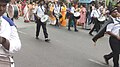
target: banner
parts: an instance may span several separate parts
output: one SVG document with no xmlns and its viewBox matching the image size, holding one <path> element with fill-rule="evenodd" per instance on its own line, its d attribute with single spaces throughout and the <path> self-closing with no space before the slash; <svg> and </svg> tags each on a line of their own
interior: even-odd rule
<svg viewBox="0 0 120 67">
<path fill-rule="evenodd" d="M 79 0 L 80 3 L 91 3 L 93 1 L 91 0 Z"/>
</svg>

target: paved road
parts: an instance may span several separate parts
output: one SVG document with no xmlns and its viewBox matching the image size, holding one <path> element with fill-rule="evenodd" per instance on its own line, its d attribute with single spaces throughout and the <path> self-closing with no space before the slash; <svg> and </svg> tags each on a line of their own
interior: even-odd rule
<svg viewBox="0 0 120 67">
<path fill-rule="evenodd" d="M 106 36 L 98 41 L 96 46 L 92 45 L 94 44 L 91 39 L 92 37 L 88 35 L 89 30 L 83 30 L 79 28 L 79 32 L 69 31 L 66 30 L 68 29 L 64 27 L 58 28 L 57 28 L 53 26 L 47 25 L 50 39 L 51 39 L 50 43 L 46 43 L 44 40 L 44 36 L 43 35 L 42 30 L 41 30 L 39 38 L 41 39 L 37 40 L 35 38 L 35 24 L 34 22 L 28 23 L 24 23 L 22 18 L 15 20 L 15 24 L 16 24 L 18 28 L 19 34 L 22 44 L 22 49 L 18 53 L 14 54 L 14 58 L 16 65 L 16 67 L 108 67 L 108 66 L 104 64 L 104 62 L 103 55 L 110 52 L 110 48 L 108 42 L 108 37 Z M 110 65 L 112 65 L 112 61 L 110 61 Z"/>
</svg>

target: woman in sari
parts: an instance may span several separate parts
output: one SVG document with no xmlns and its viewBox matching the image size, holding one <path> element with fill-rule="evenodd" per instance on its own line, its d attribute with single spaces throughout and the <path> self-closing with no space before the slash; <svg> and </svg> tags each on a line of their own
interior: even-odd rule
<svg viewBox="0 0 120 67">
<path fill-rule="evenodd" d="M 80 19 L 78 20 L 78 24 L 82 26 L 82 28 L 85 28 L 86 18 L 86 9 L 84 5 L 81 5 L 80 12 Z"/>
<path fill-rule="evenodd" d="M 22 6 L 21 2 L 18 2 L 17 4 L 19 12 L 19 16 L 22 16 Z"/>
<path fill-rule="evenodd" d="M 66 3 L 62 3 L 61 10 L 62 18 L 60 20 L 61 26 L 66 26 L 66 12 L 67 8 L 65 4 Z"/>
<path fill-rule="evenodd" d="M 53 14 L 54 7 L 54 3 L 53 2 L 49 3 L 50 8 L 49 6 L 50 13 L 49 17 L 50 15 L 50 19 L 51 23 L 49 24 L 54 25 L 56 24 L 56 19 Z"/>
</svg>

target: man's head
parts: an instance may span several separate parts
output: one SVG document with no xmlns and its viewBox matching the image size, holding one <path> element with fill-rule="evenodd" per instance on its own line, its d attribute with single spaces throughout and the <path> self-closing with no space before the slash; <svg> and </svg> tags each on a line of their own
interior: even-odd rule
<svg viewBox="0 0 120 67">
<path fill-rule="evenodd" d="M 12 0 L 0 0 L 0 16 L 1 16 L 5 13 L 7 4 L 8 3 Z"/>
<path fill-rule="evenodd" d="M 118 1 L 116 5 L 118 11 L 120 14 L 120 1 Z"/>
<path fill-rule="evenodd" d="M 108 11 L 110 11 L 109 14 L 113 17 L 115 18 L 118 17 L 118 13 L 119 15 L 117 8 L 115 8 L 117 7 L 113 8 L 110 10 Z"/>
</svg>

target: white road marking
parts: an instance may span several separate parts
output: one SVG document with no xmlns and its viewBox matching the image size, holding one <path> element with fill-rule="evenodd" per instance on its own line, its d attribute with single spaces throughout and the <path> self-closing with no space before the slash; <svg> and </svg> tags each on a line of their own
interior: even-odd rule
<svg viewBox="0 0 120 67">
<path fill-rule="evenodd" d="M 87 59 L 90 61 L 103 66 L 107 66 L 106 65 L 98 61 L 91 59 Z"/>
<path fill-rule="evenodd" d="M 18 32 L 26 35 L 28 33 L 21 32 L 23 31 L 18 31 Z"/>
</svg>

